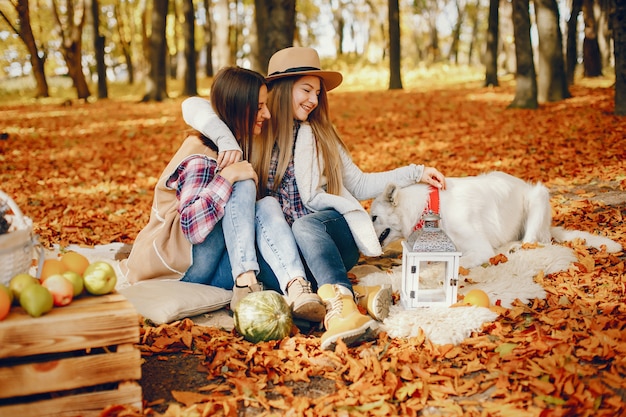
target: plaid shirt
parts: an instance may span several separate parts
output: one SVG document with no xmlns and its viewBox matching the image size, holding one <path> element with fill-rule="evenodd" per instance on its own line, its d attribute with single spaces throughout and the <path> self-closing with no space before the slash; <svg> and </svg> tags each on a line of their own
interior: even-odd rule
<svg viewBox="0 0 626 417">
<path fill-rule="evenodd" d="M 278 200 L 282 208 L 285 218 L 290 226 L 297 219 L 312 212 L 303 205 L 298 189 L 295 177 L 293 154 L 295 150 L 295 144 L 300 124 L 296 122 L 294 125 L 294 143 L 292 151 L 292 156 L 277 192 L 273 190 L 276 174 L 278 162 L 278 147 L 276 143 L 273 148 L 268 176 L 267 193 Z"/>
<path fill-rule="evenodd" d="M 169 187 L 176 190 L 176 194 L 179 201 L 178 211 L 180 215 L 181 228 L 185 237 L 193 244 L 201 244 L 224 215 L 224 208 L 232 192 L 232 184 L 217 173 L 217 161 L 204 156 L 192 155 L 183 160 L 176 170 L 169 178 L 165 184 Z"/>
</svg>

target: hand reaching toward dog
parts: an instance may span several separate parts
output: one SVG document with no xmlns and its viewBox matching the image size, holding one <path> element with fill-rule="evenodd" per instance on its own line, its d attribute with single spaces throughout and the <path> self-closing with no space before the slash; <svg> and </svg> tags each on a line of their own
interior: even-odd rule
<svg viewBox="0 0 626 417">
<path fill-rule="evenodd" d="M 420 182 L 426 183 L 445 191 L 445 178 L 443 174 L 439 172 L 436 168 L 432 167 L 424 167 L 424 169 Z"/>
</svg>

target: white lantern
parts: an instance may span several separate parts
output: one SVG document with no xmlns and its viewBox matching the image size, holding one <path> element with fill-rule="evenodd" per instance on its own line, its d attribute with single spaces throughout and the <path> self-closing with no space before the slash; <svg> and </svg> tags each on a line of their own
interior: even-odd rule
<svg viewBox="0 0 626 417">
<path fill-rule="evenodd" d="M 413 309 L 418 307 L 439 306 L 449 306 L 457 302 L 458 278 L 460 253 L 445 232 L 439 228 L 440 215 L 429 211 L 422 218 L 424 222 L 423 227 L 414 231 L 407 240 L 402 242 L 403 249 L 402 272 L 402 290 L 400 299 L 404 309 Z"/>
</svg>

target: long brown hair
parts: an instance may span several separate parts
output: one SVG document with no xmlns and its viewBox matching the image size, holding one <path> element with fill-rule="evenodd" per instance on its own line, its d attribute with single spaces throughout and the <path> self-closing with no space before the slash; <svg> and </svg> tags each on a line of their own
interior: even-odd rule
<svg viewBox="0 0 626 417">
<path fill-rule="evenodd" d="M 273 186 L 274 192 L 278 189 L 292 156 L 294 139 L 294 117 L 292 101 L 294 83 L 301 77 L 284 77 L 271 82 L 268 98 L 268 104 L 270 112 L 273 116 L 260 136 L 256 139 L 259 143 L 251 157 L 251 161 L 259 176 L 260 190 L 266 190 L 271 156 L 273 145 L 277 144 L 279 151 L 277 170 Z M 339 194 L 342 184 L 342 164 L 339 150 L 340 146 L 347 152 L 347 148 L 331 121 L 326 90 L 321 79 L 321 85 L 317 107 L 309 114 L 308 121 L 311 127 L 318 152 L 322 159 L 317 162 L 321 169 L 321 174 L 327 179 L 326 192 L 333 194 Z M 325 163 L 321 166 L 321 160 Z"/>
<path fill-rule="evenodd" d="M 243 159 L 250 159 L 254 135 L 254 129 L 258 112 L 259 93 L 261 86 L 267 85 L 264 77 L 257 72 L 234 66 L 222 68 L 216 75 L 211 86 L 210 101 L 216 113 L 229 128 L 238 141 L 243 152 Z"/>
</svg>

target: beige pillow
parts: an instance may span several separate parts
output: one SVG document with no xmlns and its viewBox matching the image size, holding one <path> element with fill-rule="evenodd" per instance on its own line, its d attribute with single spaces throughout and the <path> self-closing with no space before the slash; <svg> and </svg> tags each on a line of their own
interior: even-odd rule
<svg viewBox="0 0 626 417">
<path fill-rule="evenodd" d="M 178 280 L 165 280 L 153 279 L 144 281 L 119 289 L 119 293 L 126 297 L 135 308 L 139 314 L 157 324 L 169 323 L 183 318 L 195 316 L 212 311 L 218 310 L 229 304 L 232 296 L 232 291 L 208 285 L 185 282 Z"/>
</svg>

